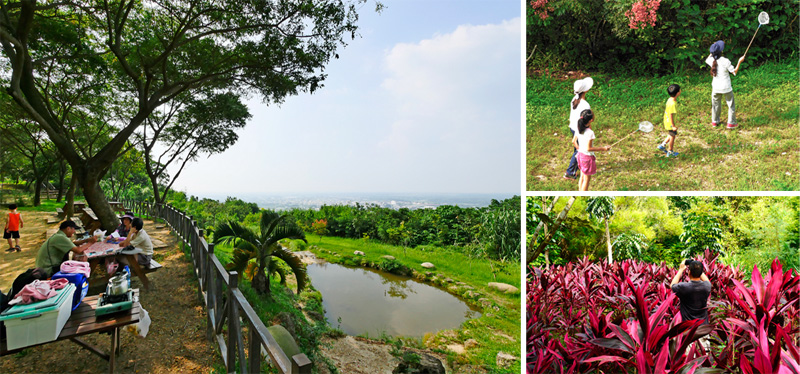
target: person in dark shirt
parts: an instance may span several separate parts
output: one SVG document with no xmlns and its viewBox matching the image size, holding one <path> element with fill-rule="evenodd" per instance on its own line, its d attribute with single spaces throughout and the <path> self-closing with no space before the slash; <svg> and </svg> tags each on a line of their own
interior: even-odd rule
<svg viewBox="0 0 800 374">
<path fill-rule="evenodd" d="M 691 260 L 681 263 L 677 273 L 673 278 L 670 285 L 672 290 L 680 300 L 680 313 L 683 321 L 702 319 L 704 325 L 709 323 L 707 304 L 711 292 L 712 286 L 708 278 L 704 273 L 704 267 L 702 262 Z M 680 282 L 687 267 L 688 262 L 689 275 L 690 281 L 686 282 Z M 705 337 L 699 339 L 701 344 L 707 351 L 709 344 Z"/>
<path fill-rule="evenodd" d="M 682 319 L 685 321 L 696 319 L 703 319 L 705 324 L 709 323 L 707 309 L 707 303 L 712 287 L 708 277 L 703 273 L 704 269 L 702 262 L 698 261 L 687 261 L 681 264 L 677 274 L 674 276 L 670 285 L 672 290 L 680 300 L 680 311 Z M 689 262 L 688 268 L 690 281 L 686 282 L 680 282 L 684 273 L 687 268 L 686 262 Z"/>
</svg>

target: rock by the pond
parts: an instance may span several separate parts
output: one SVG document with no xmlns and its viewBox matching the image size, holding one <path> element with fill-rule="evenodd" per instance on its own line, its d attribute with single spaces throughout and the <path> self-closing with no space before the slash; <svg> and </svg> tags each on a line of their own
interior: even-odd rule
<svg viewBox="0 0 800 374">
<path fill-rule="evenodd" d="M 496 357 L 496 362 L 497 366 L 502 367 L 507 367 L 513 364 L 518 358 L 512 355 L 499 351 Z"/>
<path fill-rule="evenodd" d="M 365 253 L 361 251 L 356 251 L 358 250 L 354 251 L 354 255 L 363 256 L 365 256 Z"/>
<path fill-rule="evenodd" d="M 306 311 L 306 314 L 311 318 L 316 321 L 320 321 L 324 320 L 324 316 L 320 313 L 315 311 Z"/>
<path fill-rule="evenodd" d="M 440 360 L 433 356 L 423 353 L 416 353 L 419 357 L 419 362 L 407 361 L 403 361 L 391 372 L 394 374 L 406 373 L 415 374 L 446 374 L 445 368 Z"/>
<path fill-rule="evenodd" d="M 388 260 L 395 260 L 395 257 L 390 255 L 385 255 L 381 257 L 385 259 Z"/>
<path fill-rule="evenodd" d="M 511 285 L 503 283 L 493 282 L 489 282 L 488 285 L 491 289 L 492 288 L 496 289 L 505 293 L 515 293 L 519 292 L 519 289 Z"/>
<path fill-rule="evenodd" d="M 424 268 L 431 269 L 435 268 L 435 265 L 429 262 L 425 262 L 420 265 Z"/>
<path fill-rule="evenodd" d="M 468 349 L 471 349 L 476 347 L 479 345 L 477 341 L 474 339 L 469 339 L 464 342 L 464 347 Z"/>
</svg>

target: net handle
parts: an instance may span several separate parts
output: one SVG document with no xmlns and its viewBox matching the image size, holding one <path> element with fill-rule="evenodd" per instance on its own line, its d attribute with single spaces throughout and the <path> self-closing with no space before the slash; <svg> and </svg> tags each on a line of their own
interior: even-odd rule
<svg viewBox="0 0 800 374">
<path fill-rule="evenodd" d="M 754 39 L 757 34 L 757 33 L 760 28 L 760 24 L 759 26 L 751 39 L 750 43 L 749 43 L 747 48 L 743 56 L 743 57 L 747 55 L 747 53 L 749 50 L 750 46 L 751 46 Z"/>
<path fill-rule="evenodd" d="M 632 135 L 639 131 L 639 129 L 636 130 L 629 134 L 624 137 L 611 145 L 611 147 L 617 146 L 616 145 Z"/>
<path fill-rule="evenodd" d="M 768 14 L 765 13 L 767 12 L 761 12 L 759 15 L 758 19 L 759 25 L 756 31 L 751 39 L 750 43 L 749 43 L 745 53 L 744 53 L 743 57 L 746 56 L 746 55 L 749 50 L 750 46 L 751 46 L 754 39 L 757 34 L 758 30 L 759 30 L 761 25 L 768 24 L 769 22 L 769 18 Z M 766 21 L 762 23 L 762 18 L 766 18 Z M 762 13 L 766 15 L 766 17 L 762 17 Z"/>
</svg>

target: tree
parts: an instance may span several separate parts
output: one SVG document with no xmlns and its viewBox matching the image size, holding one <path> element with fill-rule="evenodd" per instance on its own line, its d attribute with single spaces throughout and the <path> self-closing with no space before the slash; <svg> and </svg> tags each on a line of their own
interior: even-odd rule
<svg viewBox="0 0 800 374">
<path fill-rule="evenodd" d="M 684 227 L 684 231 L 680 236 L 681 242 L 685 245 L 681 255 L 685 258 L 689 258 L 704 252 L 705 249 L 709 249 L 714 253 L 718 253 L 722 252 L 722 246 L 720 242 L 723 233 L 720 227 L 719 221 L 717 217 L 699 212 L 689 212 L 683 215 Z"/>
<path fill-rule="evenodd" d="M 610 218 L 614 213 L 615 208 L 614 205 L 614 197 L 610 196 L 598 196 L 596 197 L 590 197 L 587 202 L 587 206 L 586 210 L 590 216 L 597 219 L 602 218 L 604 222 L 605 226 L 606 239 L 608 252 L 608 262 L 613 263 L 612 248 L 612 243 L 610 237 L 609 222 Z"/>
<path fill-rule="evenodd" d="M 146 121 L 137 137 L 144 150 L 145 167 L 151 182 L 155 202 L 164 203 L 168 192 L 188 162 L 194 161 L 202 154 L 221 153 L 238 140 L 235 130 L 243 127 L 251 116 L 246 106 L 242 104 L 238 95 L 228 92 L 223 94 L 212 93 L 195 97 L 180 97 L 170 102 L 164 109 L 154 112 Z M 173 162 L 181 164 L 173 177 L 167 175 L 166 170 Z M 163 148 L 157 158 L 153 159 L 154 148 L 159 142 Z M 162 182 L 164 186 L 163 191 L 159 191 L 159 186 Z"/>
<path fill-rule="evenodd" d="M 643 256 L 643 252 L 648 248 L 644 235 L 636 233 L 622 233 L 617 236 L 612 244 L 616 250 L 618 259 L 620 260 L 631 259 L 641 260 Z"/>
<path fill-rule="evenodd" d="M 27 160 L 31 174 L 34 188 L 33 205 L 38 207 L 41 203 L 41 191 L 43 184 L 47 182 L 54 165 L 52 143 L 48 141 L 45 133 L 7 100 L 3 100 L 0 106 L 0 134 L 8 140 L 8 145 Z"/>
<path fill-rule="evenodd" d="M 157 108 L 182 95 L 211 90 L 259 94 L 266 104 L 283 102 L 287 96 L 316 91 L 325 79 L 324 67 L 345 43 L 345 36 L 355 37 L 357 19 L 356 6 L 367 0 L 333 1 L 240 2 L 192 0 L 173 2 L 122 0 L 90 3 L 69 0 L 40 4 L 33 0 L 4 1 L 0 7 L 0 66 L 8 66 L 6 90 L 17 104 L 41 126 L 62 156 L 70 165 L 87 201 L 105 227 L 114 227 L 119 223 L 99 183 L 132 135 Z"/>
<path fill-rule="evenodd" d="M 281 277 L 281 283 L 285 285 L 285 275 L 274 260 L 278 259 L 289 265 L 297 280 L 297 294 L 305 287 L 307 280 L 306 270 L 301 260 L 290 251 L 281 246 L 278 242 L 284 239 L 299 239 L 306 242 L 304 233 L 293 221 L 287 220 L 290 215 L 280 215 L 274 211 L 263 210 L 261 216 L 259 231 L 257 232 L 234 221 L 229 221 L 220 225 L 214 232 L 215 242 L 219 244 L 231 244 L 234 248 L 232 262 L 225 267 L 231 270 L 242 272 L 252 260 L 256 260 L 251 272 L 253 289 L 262 294 L 270 295 L 270 285 L 269 274 L 277 271 Z"/>
<path fill-rule="evenodd" d="M 110 167 L 104 178 L 101 182 L 101 186 L 113 199 L 118 201 L 126 198 L 130 198 L 132 190 L 139 189 L 146 186 L 149 181 L 148 176 L 145 171 L 144 156 L 142 152 L 131 145 Z"/>
<path fill-rule="evenodd" d="M 556 220 L 550 225 L 545 226 L 546 233 L 544 238 L 539 242 L 538 246 L 535 246 L 538 236 L 533 236 L 530 240 L 527 255 L 527 263 L 529 263 L 538 257 L 544 250 L 546 246 L 561 224 L 566 218 L 568 213 L 577 198 L 573 196 L 567 202 L 565 206 L 556 218 Z M 530 250 L 535 247 L 535 250 Z M 547 216 L 544 216 L 543 219 Z"/>
</svg>

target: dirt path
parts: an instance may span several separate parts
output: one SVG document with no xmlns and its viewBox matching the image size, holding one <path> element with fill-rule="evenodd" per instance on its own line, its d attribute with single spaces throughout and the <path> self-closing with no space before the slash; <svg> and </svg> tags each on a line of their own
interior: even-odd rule
<svg viewBox="0 0 800 374">
<path fill-rule="evenodd" d="M 197 295 L 197 285 L 190 264 L 177 246 L 175 239 L 166 228 L 157 229 L 152 221 L 145 221 L 145 229 L 151 237 L 165 243 L 165 247 L 155 249 L 154 259 L 163 265 L 162 269 L 147 276 L 152 288 L 148 291 L 141 290 L 140 303 L 150 314 L 152 322 L 147 338 L 138 338 L 124 330 L 121 338 L 122 350 L 117 362 L 117 373 L 184 373 L 211 372 L 213 368 L 222 369 L 222 361 L 213 345 L 205 339 L 206 319 L 205 311 Z M 62 341 L 25 350 L 17 354 L 0 357 L 0 373 L 34 373 L 49 372 L 72 373 L 95 373 L 108 371 L 108 365 L 106 361 L 69 341 Z M 46 220 L 51 214 L 34 212 L 22 212 L 26 225 L 21 231 L 23 252 L 7 254 L 4 250 L 8 244 L 3 243 L 0 258 L 0 289 L 6 292 L 16 276 L 34 264 L 36 252 L 43 241 L 47 230 L 57 228 L 57 224 L 46 225 Z M 110 335 L 93 334 L 85 337 L 86 341 L 103 349 L 109 349 Z M 141 289 L 141 283 L 133 277 L 133 287 Z"/>
</svg>

